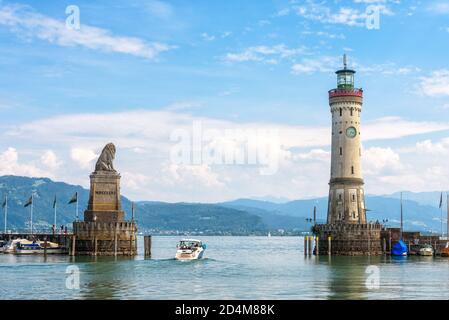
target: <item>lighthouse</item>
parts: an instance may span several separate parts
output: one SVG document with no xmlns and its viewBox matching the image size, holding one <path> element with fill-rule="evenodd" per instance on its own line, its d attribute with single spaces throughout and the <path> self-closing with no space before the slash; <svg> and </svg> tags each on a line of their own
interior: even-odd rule
<svg viewBox="0 0 449 320">
<path fill-rule="evenodd" d="M 356 71 L 347 68 L 347 58 L 345 54 L 343 60 L 344 67 L 336 72 L 337 76 L 337 87 L 329 91 L 329 100 L 330 110 L 332 117 L 332 137 L 330 181 L 327 223 L 349 223 L 353 224 L 366 223 L 366 218 L 361 160 L 362 151 L 361 148 L 361 116 L 363 101 L 363 90 L 355 87 L 354 78 Z"/>
<path fill-rule="evenodd" d="M 355 77 L 356 71 L 348 67 L 347 58 L 344 54 L 343 61 L 343 68 L 337 71 L 337 87 L 328 91 L 332 125 L 331 161 L 327 218 L 326 224 L 315 224 L 312 230 L 315 236 L 315 249 L 317 254 L 346 255 L 382 255 L 381 233 L 384 227 L 378 222 L 371 222 L 367 221 L 361 158 L 362 154 L 361 143 L 361 117 L 363 102 L 363 89 L 355 87 Z"/>
</svg>

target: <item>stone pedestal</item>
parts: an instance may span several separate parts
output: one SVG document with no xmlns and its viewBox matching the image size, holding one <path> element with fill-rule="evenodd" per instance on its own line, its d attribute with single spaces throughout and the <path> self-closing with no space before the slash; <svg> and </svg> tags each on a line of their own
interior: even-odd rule
<svg viewBox="0 0 449 320">
<path fill-rule="evenodd" d="M 90 195 L 87 209 L 84 214 L 84 221 L 89 222 L 103 222 L 110 223 L 124 221 L 124 213 L 121 209 L 120 192 L 120 176 L 117 172 L 103 171 L 105 172 L 99 171 L 100 172 L 95 172 L 90 175 Z"/>
<path fill-rule="evenodd" d="M 84 221 L 73 223 L 74 234 L 75 238 L 75 249 L 74 251 L 76 255 L 137 255 L 137 246 L 136 235 L 137 229 L 136 224 L 132 221 L 125 221 L 120 200 L 120 175 L 114 170 L 100 170 L 90 174 L 90 195 L 87 209 L 84 213 Z"/>
<path fill-rule="evenodd" d="M 382 225 L 378 224 L 352 224 L 339 223 L 335 224 L 323 224 L 314 226 L 313 230 L 315 235 L 319 237 L 319 255 L 328 255 L 329 251 L 329 243 L 328 238 L 331 237 L 331 255 L 345 255 L 349 256 L 364 255 L 382 255 L 383 253 L 381 235 Z"/>
</svg>

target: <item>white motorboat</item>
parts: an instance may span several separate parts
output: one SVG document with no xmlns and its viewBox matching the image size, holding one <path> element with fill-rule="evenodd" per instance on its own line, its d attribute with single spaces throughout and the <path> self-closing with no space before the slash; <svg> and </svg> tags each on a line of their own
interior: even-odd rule
<svg viewBox="0 0 449 320">
<path fill-rule="evenodd" d="M 7 242 L 8 241 L 2 240 L 0 240 L 0 252 L 3 252 L 5 246 Z"/>
<path fill-rule="evenodd" d="M 184 239 L 179 242 L 177 246 L 177 250 L 175 258 L 178 260 L 193 260 L 202 259 L 204 256 L 204 252 L 206 248 L 206 247 L 205 243 L 204 245 L 201 240 L 191 239 Z"/>
<path fill-rule="evenodd" d="M 29 240 L 20 238 L 18 239 L 9 240 L 2 248 L 2 252 L 5 253 L 15 253 L 16 249 L 18 243 L 28 244 L 32 244 L 33 242 Z"/>
<path fill-rule="evenodd" d="M 41 241 L 39 241 L 29 244 L 20 243 L 20 242 L 16 244 L 16 248 L 14 253 L 18 255 L 35 254 L 60 254 L 64 253 L 64 248 L 61 248 L 58 244 L 50 242 L 47 242 L 45 247 L 45 243 Z"/>
<path fill-rule="evenodd" d="M 422 256 L 433 256 L 434 254 L 434 250 L 432 246 L 427 244 L 420 248 L 418 254 Z"/>
</svg>

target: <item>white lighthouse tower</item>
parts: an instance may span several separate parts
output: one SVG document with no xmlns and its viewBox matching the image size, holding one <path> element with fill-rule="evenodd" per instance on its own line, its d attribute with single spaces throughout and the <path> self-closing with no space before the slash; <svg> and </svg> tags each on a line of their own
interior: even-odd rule
<svg viewBox="0 0 449 320">
<path fill-rule="evenodd" d="M 331 162 L 331 171 L 327 223 L 366 223 L 362 169 L 361 166 L 361 116 L 363 101 L 363 90 L 354 87 L 354 79 L 355 71 L 347 68 L 347 60 L 345 54 L 344 59 L 344 68 L 336 72 L 337 76 L 337 88 L 329 91 L 329 103 L 332 116 L 332 139 Z"/>
<path fill-rule="evenodd" d="M 382 255 L 381 234 L 383 227 L 380 223 L 367 223 L 361 160 L 361 116 L 363 101 L 363 90 L 354 86 L 354 76 L 356 72 L 347 68 L 347 59 L 344 55 L 344 68 L 337 71 L 337 87 L 329 91 L 329 103 L 332 116 L 332 143 L 327 222 L 326 224 L 317 224 L 312 228 L 316 238 L 318 254 L 347 255 Z"/>
</svg>

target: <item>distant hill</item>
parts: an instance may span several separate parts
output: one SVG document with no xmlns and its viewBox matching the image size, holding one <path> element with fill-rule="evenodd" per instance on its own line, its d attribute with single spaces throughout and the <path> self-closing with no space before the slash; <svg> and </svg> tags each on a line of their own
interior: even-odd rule
<svg viewBox="0 0 449 320">
<path fill-rule="evenodd" d="M 139 230 L 159 234 L 193 233 L 206 234 L 265 234 L 269 231 L 275 234 L 281 229 L 290 234 L 310 230 L 310 224 L 305 219 L 312 217 L 313 207 L 317 206 L 317 222 L 325 222 L 327 214 L 327 198 L 321 198 L 283 202 L 273 202 L 264 200 L 242 199 L 214 204 L 188 203 L 169 203 L 154 201 L 143 201 L 136 203 L 136 219 L 139 225 Z M 79 195 L 79 211 L 81 220 L 88 201 L 89 191 L 81 187 L 60 182 L 55 182 L 47 178 L 33 178 L 13 176 L 0 176 L 0 197 L 3 202 L 4 193 L 8 192 L 9 204 L 8 224 L 10 228 L 25 229 L 29 216 L 29 208 L 22 207 L 33 192 L 35 196 L 34 209 L 34 223 L 36 228 L 49 228 L 53 222 L 53 211 L 52 207 L 54 196 L 57 195 L 58 203 L 58 225 L 64 224 L 70 226 L 75 218 L 75 205 L 66 204 L 76 191 Z M 429 192 L 425 193 L 404 193 L 404 226 L 406 230 L 431 231 L 439 232 L 440 228 L 439 192 Z M 400 217 L 400 204 L 398 194 L 379 196 L 366 195 L 366 205 L 369 210 L 367 218 L 371 221 L 389 219 L 388 226 L 398 226 Z M 122 195 L 122 206 L 128 219 L 130 218 L 131 201 Z M 3 230 L 3 210 L 0 215 L 0 230 Z M 444 220 L 447 214 L 443 211 Z"/>
<path fill-rule="evenodd" d="M 265 234 L 271 229 L 270 225 L 265 224 L 261 217 L 243 210 L 234 209 L 212 204 L 190 204 L 182 203 L 176 204 L 146 201 L 136 203 L 136 218 L 138 222 L 140 231 L 148 230 L 154 233 L 190 232 L 212 234 Z M 8 229 L 24 230 L 28 228 L 28 222 L 30 218 L 30 208 L 24 208 L 24 203 L 34 193 L 34 205 L 33 224 L 36 229 L 42 229 L 51 228 L 54 218 L 53 202 L 55 194 L 57 198 L 57 224 L 70 226 L 75 219 L 75 204 L 66 204 L 77 191 L 79 196 L 79 209 L 80 219 L 83 219 L 83 213 L 87 206 L 89 191 L 81 187 L 60 182 L 55 182 L 47 178 L 33 178 L 13 176 L 1 176 L 0 181 L 0 198 L 3 203 L 4 194 L 8 193 Z M 130 219 L 131 201 L 122 195 L 122 207 L 126 214 L 127 219 Z M 0 228 L 3 231 L 3 211 L 1 211 Z"/>
</svg>

